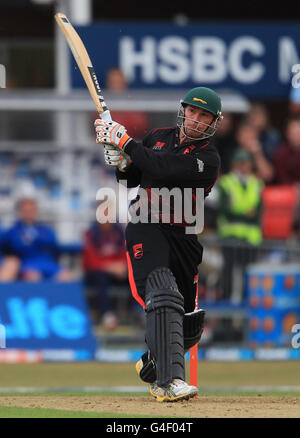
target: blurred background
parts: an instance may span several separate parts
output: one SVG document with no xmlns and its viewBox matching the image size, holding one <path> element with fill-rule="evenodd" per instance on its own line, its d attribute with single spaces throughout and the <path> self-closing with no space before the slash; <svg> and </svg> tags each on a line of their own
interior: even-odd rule
<svg viewBox="0 0 300 438">
<path fill-rule="evenodd" d="M 103 156 L 95 142 L 93 123 L 97 115 L 80 73 L 54 19 L 55 12 L 64 12 L 80 34 L 92 61 L 113 119 L 125 125 L 130 135 L 139 141 L 151 128 L 175 125 L 180 100 L 190 88 L 201 85 L 215 89 L 222 97 L 224 120 L 214 139 L 222 161 L 221 175 L 205 204 L 205 231 L 198 237 L 204 248 L 203 262 L 199 267 L 199 305 L 208 311 L 199 356 L 225 359 L 231 351 L 235 359 L 267 357 L 285 359 L 300 358 L 299 344 L 292 342 L 300 322 L 300 217 L 299 194 L 300 172 L 300 25 L 292 6 L 281 9 L 263 7 L 259 2 L 221 4 L 188 4 L 152 2 L 142 5 L 134 1 L 115 4 L 96 0 L 0 0 L 0 255 L 0 323 L 2 327 L 1 361 L 68 360 L 134 360 L 144 347 L 144 313 L 131 297 L 124 250 L 124 224 L 100 225 L 96 222 L 96 192 L 101 187 L 117 188 L 113 172 L 104 166 Z"/>
</svg>

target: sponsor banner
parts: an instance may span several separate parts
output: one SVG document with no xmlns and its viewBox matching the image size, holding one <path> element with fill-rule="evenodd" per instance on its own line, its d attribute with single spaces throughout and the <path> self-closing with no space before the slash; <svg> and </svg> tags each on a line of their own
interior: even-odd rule
<svg viewBox="0 0 300 438">
<path fill-rule="evenodd" d="M 57 350 L 30 350 L 8 349 L 0 350 L 0 363 L 29 363 L 54 362 L 62 362 L 83 361 L 87 360 L 89 361 L 94 359 L 94 355 L 90 351 L 86 350 L 63 350 L 65 349 Z"/>
<path fill-rule="evenodd" d="M 296 350 L 287 348 L 261 349 L 235 348 L 225 348 L 221 347 L 217 348 L 213 347 L 207 348 L 198 348 L 198 360 L 219 361 L 237 361 L 260 360 L 300 360 L 300 349 Z M 145 350 L 116 350 L 102 349 L 96 357 L 100 362 L 135 362 L 140 359 Z M 185 356 L 186 360 L 190 360 L 189 351 Z"/>
<path fill-rule="evenodd" d="M 94 359 L 99 362 L 114 363 L 126 363 L 130 362 L 134 363 L 139 360 L 145 350 L 116 350 L 102 349 L 97 352 L 94 358 L 90 358 L 88 354 L 82 354 L 82 351 L 70 350 L 47 350 L 35 351 L 25 350 L 9 349 L 0 351 L 0 363 L 34 363 L 49 362 L 53 361 L 58 362 L 64 362 L 81 361 Z M 300 360 L 300 349 L 276 348 L 272 349 L 266 348 L 259 348 L 255 350 L 242 348 L 221 348 L 207 348 L 198 350 L 198 360 L 215 361 L 242 361 L 259 360 L 268 361 Z M 189 352 L 185 356 L 186 360 L 190 360 Z"/>
<path fill-rule="evenodd" d="M 0 350 L 2 356 L 13 354 L 14 351 L 36 351 L 44 358 L 56 358 L 56 351 L 61 359 L 66 355 L 68 360 L 93 359 L 98 344 L 92 333 L 92 329 L 85 300 L 83 287 L 80 282 L 65 283 L 49 282 L 31 283 L 17 282 L 8 284 L 0 284 L 0 323 L 5 329 L 5 348 Z"/>
<path fill-rule="evenodd" d="M 208 86 L 217 89 L 231 89 L 242 93 L 249 98 L 285 98 L 289 95 L 292 85 L 300 85 L 300 26 L 295 23 L 246 23 L 228 22 L 194 23 L 183 26 L 167 23 L 150 23 L 121 22 L 116 24 L 100 23 L 89 26 L 77 26 L 77 30 L 85 43 L 101 85 L 105 88 L 104 77 L 110 68 L 117 67 L 123 70 L 129 81 L 130 89 L 147 88 L 188 89 L 199 85 Z M 79 70 L 72 58 L 71 69 L 72 84 L 76 88 L 85 86 Z"/>
<path fill-rule="evenodd" d="M 12 349 L 1 349 L 0 352 L 0 363 L 36 363 L 43 362 L 43 356 L 41 352 L 39 351 L 22 350 Z"/>
</svg>

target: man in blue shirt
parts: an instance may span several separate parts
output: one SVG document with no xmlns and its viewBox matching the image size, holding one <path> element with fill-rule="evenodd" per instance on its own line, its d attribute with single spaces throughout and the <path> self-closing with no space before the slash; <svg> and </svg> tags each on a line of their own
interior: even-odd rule
<svg viewBox="0 0 300 438">
<path fill-rule="evenodd" d="M 49 279 L 59 281 L 69 281 L 73 278 L 70 271 L 60 266 L 57 260 L 58 252 L 58 246 L 55 234 L 51 227 L 38 221 L 38 206 L 36 200 L 32 198 L 23 198 L 18 203 L 17 207 L 19 219 L 15 223 L 5 234 L 3 238 L 3 249 L 5 254 L 13 255 L 19 258 L 20 262 L 19 276 L 21 280 L 30 281 L 37 281 L 45 279 Z"/>
</svg>

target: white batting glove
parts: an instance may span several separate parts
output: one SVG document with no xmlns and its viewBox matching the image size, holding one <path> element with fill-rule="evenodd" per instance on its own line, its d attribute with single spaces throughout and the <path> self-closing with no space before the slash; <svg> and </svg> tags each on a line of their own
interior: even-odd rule
<svg viewBox="0 0 300 438">
<path fill-rule="evenodd" d="M 120 150 L 120 149 L 113 145 L 108 144 L 104 144 L 104 157 L 105 163 L 109 166 L 113 167 L 117 167 L 120 171 L 124 172 L 128 166 L 131 162 L 131 160 L 129 156 Z"/>
<path fill-rule="evenodd" d="M 126 128 L 122 125 L 118 123 L 113 121 L 109 122 L 105 122 L 101 119 L 97 119 L 94 124 L 96 132 L 96 142 L 102 144 L 110 144 L 115 146 L 119 148 L 124 151 L 127 143 L 132 139 L 126 132 Z"/>
</svg>

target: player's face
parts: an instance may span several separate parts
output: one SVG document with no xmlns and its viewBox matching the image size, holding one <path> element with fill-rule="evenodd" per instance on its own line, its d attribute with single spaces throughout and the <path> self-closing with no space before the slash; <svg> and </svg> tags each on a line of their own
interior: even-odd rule
<svg viewBox="0 0 300 438">
<path fill-rule="evenodd" d="M 294 120 L 289 123 L 286 132 L 286 136 L 288 141 L 293 148 L 299 150 L 300 148 L 300 124 L 298 121 Z"/>
<path fill-rule="evenodd" d="M 243 175 L 247 175 L 251 174 L 252 170 L 252 162 L 248 160 L 244 160 L 246 161 L 241 161 L 237 163 L 236 162 L 235 168 L 239 173 Z"/>
<path fill-rule="evenodd" d="M 19 209 L 19 215 L 20 219 L 26 223 L 33 223 L 37 220 L 38 216 L 38 208 L 37 203 L 33 200 L 31 200 L 27 199 L 29 200 L 24 200 L 20 202 Z"/>
<path fill-rule="evenodd" d="M 201 133 L 204 133 L 208 129 L 209 125 L 213 122 L 214 118 L 213 114 L 201 108 L 195 107 L 191 105 L 186 105 L 185 110 L 184 117 L 185 115 L 184 126 L 185 134 L 191 138 L 197 138 L 201 137 Z"/>
</svg>

